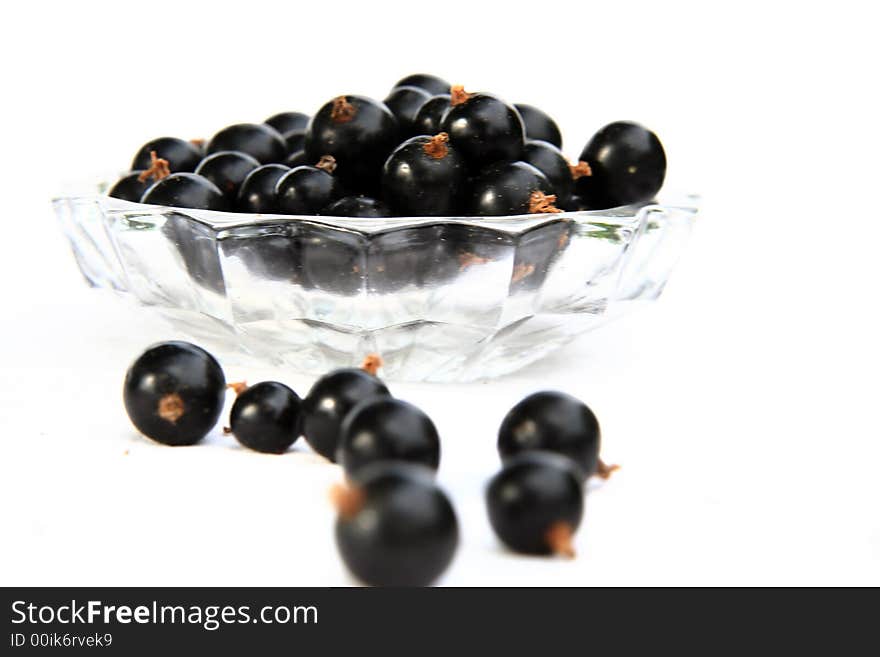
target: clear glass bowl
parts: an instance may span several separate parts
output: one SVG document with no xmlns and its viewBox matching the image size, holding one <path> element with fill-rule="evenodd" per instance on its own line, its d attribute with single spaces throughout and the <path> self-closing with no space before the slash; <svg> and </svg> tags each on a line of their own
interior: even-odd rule
<svg viewBox="0 0 880 657">
<path fill-rule="evenodd" d="M 689 234 L 696 211 L 696 199 L 598 211 L 492 218 L 404 218 L 366 219 L 240 214 L 149 206 L 97 195 L 56 198 L 53 205 L 84 276 L 92 286 L 118 291 L 159 312 L 181 332 L 221 353 L 240 350 L 274 366 L 321 374 L 335 367 L 358 365 L 367 354 L 378 353 L 384 361 L 383 377 L 416 381 L 463 381 L 506 374 L 537 360 L 581 334 L 660 294 Z"/>
</svg>

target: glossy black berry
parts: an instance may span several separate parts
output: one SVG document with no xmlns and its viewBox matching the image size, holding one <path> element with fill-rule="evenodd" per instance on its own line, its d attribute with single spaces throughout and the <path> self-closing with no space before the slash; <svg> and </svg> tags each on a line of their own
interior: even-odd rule
<svg viewBox="0 0 880 657">
<path fill-rule="evenodd" d="M 518 112 L 514 108 L 495 96 L 483 93 L 469 94 L 457 86 L 452 93 L 452 105 L 441 120 L 441 130 L 449 134 L 451 142 L 470 164 L 475 167 L 481 167 L 492 162 L 518 160 L 522 154 L 525 138 L 524 128 Z"/>
<path fill-rule="evenodd" d="M 206 147 L 206 152 L 210 154 L 222 151 L 237 151 L 249 154 L 263 164 L 280 162 L 284 160 L 287 153 L 286 145 L 282 136 L 271 126 L 264 124 L 256 124 L 244 123 L 229 126 L 221 130 L 211 138 Z"/>
<path fill-rule="evenodd" d="M 338 491 L 336 497 L 339 512 L 335 529 L 336 541 L 341 557 L 352 574 L 366 584 L 374 586 L 425 586 L 430 584 L 446 570 L 454 557 L 459 534 L 457 517 L 448 497 L 434 482 L 430 470 L 404 463 L 391 463 L 364 468 L 350 488 Z"/>
<path fill-rule="evenodd" d="M 305 150 L 304 149 L 305 135 L 305 130 L 301 129 L 295 129 L 290 131 L 283 133 L 288 155 Z"/>
<path fill-rule="evenodd" d="M 223 211 L 229 209 L 229 204 L 226 198 L 216 185 L 200 175 L 189 173 L 174 173 L 152 185 L 143 196 L 142 202 L 146 204 L 195 209 L 202 209 Z"/>
<path fill-rule="evenodd" d="M 308 115 L 298 112 L 284 112 L 274 115 L 265 120 L 264 123 L 269 125 L 282 135 L 293 130 L 305 130 L 310 119 Z"/>
<path fill-rule="evenodd" d="M 448 94 L 444 94 L 431 97 L 420 107 L 413 121 L 413 126 L 412 133 L 418 135 L 435 135 L 441 132 L 441 122 L 444 115 L 450 106 L 451 98 Z"/>
<path fill-rule="evenodd" d="M 360 369 L 340 369 L 323 376 L 313 386 L 303 403 L 302 433 L 313 449 L 326 458 L 335 461 L 340 440 L 342 424 L 347 414 L 360 402 L 378 396 L 390 396 L 388 389 L 378 378 Z"/>
<path fill-rule="evenodd" d="M 479 173 L 472 183 L 466 206 L 470 215 L 489 216 L 519 215 L 545 211 L 536 202 L 540 195 L 550 194 L 551 186 L 544 174 L 530 164 L 520 161 L 491 165 Z"/>
<path fill-rule="evenodd" d="M 132 202 L 139 202 L 148 188 L 156 181 L 151 178 L 145 178 L 142 171 L 134 171 L 122 177 L 112 186 L 108 192 L 108 196 Z"/>
<path fill-rule="evenodd" d="M 292 168 L 309 164 L 315 164 L 316 162 L 310 159 L 304 150 L 299 150 L 289 154 L 284 163 L 286 167 Z"/>
<path fill-rule="evenodd" d="M 532 554 L 560 554 L 574 557 L 572 538 L 582 519 L 584 504 L 584 491 L 578 476 L 578 469 L 570 460 L 561 455 L 543 452 L 532 452 L 519 455 L 505 464 L 500 472 L 493 477 L 489 484 L 486 497 L 490 523 L 496 535 L 509 548 L 517 552 Z"/>
<path fill-rule="evenodd" d="M 221 151 L 205 157 L 196 169 L 196 174 L 200 175 L 212 182 L 232 201 L 236 199 L 241 185 L 246 177 L 254 170 L 260 166 L 259 162 L 251 156 L 244 153 L 233 151 Z"/>
<path fill-rule="evenodd" d="M 392 216 L 390 210 L 384 203 L 373 198 L 362 196 L 346 196 L 331 204 L 322 210 L 320 214 L 325 216 L 348 217 L 373 218 L 380 218 Z"/>
<path fill-rule="evenodd" d="M 172 341 L 157 344 L 149 348 L 132 364 L 126 375 L 123 388 L 124 404 L 130 419 L 139 431 L 153 440 L 170 445 L 189 445 L 200 441 L 215 425 L 223 408 L 225 387 L 225 379 L 221 367 L 213 357 L 201 348 L 185 342 Z"/>
<path fill-rule="evenodd" d="M 384 104 L 362 96 L 340 96 L 325 104 L 314 116 L 307 130 L 305 150 L 314 163 L 325 155 L 332 155 L 338 164 L 337 175 L 349 189 L 370 194 L 378 188 L 382 164 L 399 142 L 399 126 L 396 118 Z"/>
<path fill-rule="evenodd" d="M 526 138 L 534 140 L 540 140 L 548 142 L 554 145 L 558 148 L 562 148 L 562 137 L 558 126 L 551 117 L 541 110 L 533 106 L 525 104 L 514 104 L 521 117 L 525 128 Z"/>
<path fill-rule="evenodd" d="M 275 193 L 278 212 L 303 215 L 316 214 L 325 207 L 341 196 L 341 189 L 337 179 L 333 174 L 335 163 L 331 157 L 326 157 L 316 166 L 303 165 L 290 170 L 279 179 L 276 185 Z"/>
<path fill-rule="evenodd" d="M 564 204 L 560 204 L 560 207 L 567 212 L 582 211 L 590 210 L 591 209 L 587 203 L 577 194 L 572 194 Z"/>
<path fill-rule="evenodd" d="M 532 165 L 543 173 L 550 184 L 550 190 L 543 190 L 557 196 L 556 204 L 564 207 L 573 192 L 575 182 L 571 165 L 560 150 L 554 145 L 546 141 L 534 140 L 527 140 L 524 149 L 522 160 Z"/>
<path fill-rule="evenodd" d="M 629 122 L 616 122 L 606 126 L 596 133 L 582 152 L 580 159 L 588 163 L 593 175 L 579 179 L 576 191 L 592 209 L 601 209 L 642 202 L 652 199 L 662 186 L 666 170 L 666 158 L 662 144 L 654 133 L 640 125 Z"/>
<path fill-rule="evenodd" d="M 537 450 L 553 452 L 567 456 L 581 469 L 584 477 L 594 474 L 598 469 L 601 433 L 599 422 L 594 414 L 582 401 L 564 393 L 552 391 L 543 391 L 527 396 L 510 410 L 502 422 L 498 436 L 498 449 L 503 461 L 522 453 Z"/>
<path fill-rule="evenodd" d="M 281 383 L 268 381 L 259 383 L 247 388 L 237 396 L 230 414 L 230 427 L 235 438 L 243 445 L 256 451 L 279 454 L 284 452 L 295 442 L 299 435 L 301 401 L 297 394 L 287 386 Z"/>
<path fill-rule="evenodd" d="M 415 134 L 414 129 L 416 115 L 422 106 L 431 98 L 431 94 L 423 89 L 411 86 L 396 87 L 385 99 L 384 103 L 392 112 L 398 120 L 402 136 Z"/>
<path fill-rule="evenodd" d="M 394 212 L 399 215 L 428 216 L 447 216 L 457 211 L 467 175 L 467 166 L 455 147 L 450 145 L 448 135 L 441 133 L 435 136 L 417 136 L 406 141 L 395 150 L 384 164 L 382 182 L 384 198 Z"/>
<path fill-rule="evenodd" d="M 446 94 L 450 94 L 451 85 L 446 81 L 436 76 L 428 74 L 414 74 L 403 78 L 394 85 L 394 88 L 409 86 L 417 87 L 425 90 L 433 95 Z"/>
<path fill-rule="evenodd" d="M 361 402 L 349 412 L 343 423 L 338 457 L 347 473 L 353 473 L 368 465 L 382 461 L 401 461 L 423 465 L 434 470 L 438 469 L 440 458 L 440 440 L 434 423 L 424 412 L 410 403 L 389 397 L 381 397 Z"/>
<path fill-rule="evenodd" d="M 245 179 L 240 188 L 236 204 L 238 212 L 255 213 L 278 213 L 275 189 L 278 180 L 291 170 L 288 166 L 278 164 L 266 164 L 252 171 Z"/>
<path fill-rule="evenodd" d="M 151 141 L 144 144 L 134 157 L 131 168 L 133 170 L 145 170 L 150 168 L 152 163 L 151 153 L 155 152 L 157 157 L 166 160 L 171 172 L 193 172 L 198 165 L 203 155 L 202 151 L 195 145 L 188 141 L 172 137 L 163 137 Z"/>
</svg>

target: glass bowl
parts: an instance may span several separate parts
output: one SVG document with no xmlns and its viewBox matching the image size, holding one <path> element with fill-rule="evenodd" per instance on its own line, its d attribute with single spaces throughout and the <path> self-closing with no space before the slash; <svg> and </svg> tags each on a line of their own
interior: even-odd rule
<svg viewBox="0 0 880 657">
<path fill-rule="evenodd" d="M 52 203 L 85 279 L 93 286 L 112 289 L 156 310 L 187 336 L 221 353 L 241 351 L 270 365 L 319 374 L 337 367 L 358 365 L 367 354 L 379 354 L 384 362 L 383 377 L 411 381 L 463 381 L 501 375 L 521 368 L 638 304 L 658 297 L 688 237 L 696 211 L 696 198 L 608 210 L 491 218 L 395 218 L 373 219 L 240 214 L 143 205 L 98 194 L 57 198 Z"/>
</svg>

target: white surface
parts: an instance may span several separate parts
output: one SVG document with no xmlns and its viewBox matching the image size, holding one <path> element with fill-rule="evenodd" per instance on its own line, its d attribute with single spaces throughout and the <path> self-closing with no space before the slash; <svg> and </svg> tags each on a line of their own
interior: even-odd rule
<svg viewBox="0 0 880 657">
<path fill-rule="evenodd" d="M 659 132 L 670 156 L 670 186 L 704 193 L 707 200 L 697 232 L 663 299 L 649 311 L 585 337 L 554 358 L 508 379 L 466 386 L 392 385 L 394 393 L 426 408 L 445 439 L 440 479 L 454 499 L 462 524 L 462 545 L 443 583 L 456 585 L 537 584 L 880 584 L 880 433 L 877 422 L 878 138 L 874 92 L 878 55 L 872 21 L 860 3 L 836 2 L 826 11 L 766 2 L 724 10 L 699 3 L 503 3 L 443 2 L 437 16 L 422 4 L 393 9 L 372 3 L 211 5 L 211 10 L 157 1 L 145 4 L 63 3 L 0 8 L 0 57 L 6 94 L 0 112 L 4 129 L 0 174 L 4 189 L 0 363 L 0 584 L 338 585 L 351 583 L 335 553 L 326 490 L 340 473 L 302 450 L 278 458 L 245 452 L 215 431 L 205 446 L 177 449 L 156 446 L 135 435 L 123 411 L 119 389 L 128 362 L 152 341 L 175 336 L 85 288 L 50 215 L 47 199 L 70 182 L 126 165 L 139 144 L 157 135 L 206 136 L 229 122 L 261 119 L 285 108 L 312 111 L 327 98 L 347 91 L 379 96 L 401 75 L 424 70 L 542 107 L 558 117 L 571 156 L 602 123 L 619 118 L 639 119 Z M 481 489 L 496 467 L 495 430 L 505 411 L 525 394 L 550 386 L 586 399 L 602 420 L 606 457 L 625 466 L 612 481 L 590 493 L 576 562 L 518 558 L 499 550 L 485 519 Z M 288 372 L 231 372 L 229 379 L 275 377 L 306 393 L 311 380 Z"/>
</svg>

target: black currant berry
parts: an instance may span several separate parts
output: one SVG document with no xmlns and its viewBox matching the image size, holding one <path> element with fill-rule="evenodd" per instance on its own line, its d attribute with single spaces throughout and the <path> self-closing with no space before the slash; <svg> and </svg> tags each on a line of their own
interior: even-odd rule
<svg viewBox="0 0 880 657">
<path fill-rule="evenodd" d="M 572 194 L 566 203 L 561 205 L 562 209 L 567 212 L 584 211 L 590 210 L 590 208 L 586 202 L 577 194 Z"/>
<path fill-rule="evenodd" d="M 346 196 L 332 203 L 319 213 L 326 216 L 347 217 L 374 218 L 391 217 L 391 211 L 382 202 L 372 198 L 363 196 Z"/>
<path fill-rule="evenodd" d="M 156 344 L 145 351 L 130 367 L 124 381 L 123 394 L 126 411 L 137 429 L 151 439 L 169 445 L 191 445 L 201 440 L 215 425 L 223 408 L 225 387 L 225 379 L 222 369 L 213 356 L 197 346 L 185 342 L 173 341 Z"/>
<path fill-rule="evenodd" d="M 584 493 L 577 466 L 564 456 L 545 452 L 528 452 L 520 455 L 504 464 L 502 470 L 491 479 L 487 492 L 487 504 L 490 523 L 498 538 L 509 548 L 517 552 L 532 554 L 557 554 L 574 557 L 572 538 L 582 519 L 584 504 Z"/>
<path fill-rule="evenodd" d="M 360 96 L 351 95 L 338 97 L 324 105 L 313 118 L 307 130 L 305 151 L 315 163 L 324 155 L 332 155 L 338 164 L 337 175 L 349 189 L 370 193 L 378 188 L 382 165 L 399 141 L 399 124 L 391 111 L 382 103 Z"/>
<path fill-rule="evenodd" d="M 574 189 L 576 175 L 579 170 L 571 165 L 560 150 L 554 145 L 546 141 L 534 140 L 527 140 L 524 149 L 522 160 L 532 165 L 545 175 L 550 184 L 550 190 L 544 190 L 557 196 L 557 204 L 563 206 L 567 203 Z"/>
<path fill-rule="evenodd" d="M 433 95 L 446 94 L 450 94 L 451 85 L 446 81 L 436 76 L 428 74 L 412 74 L 398 81 L 393 87 L 396 88 L 407 86 L 417 87 L 425 90 Z"/>
<path fill-rule="evenodd" d="M 241 444 L 256 451 L 279 454 L 284 452 L 297 440 L 299 433 L 301 401 L 297 394 L 287 386 L 277 382 L 267 381 L 248 387 L 237 396 L 230 414 L 230 427 L 233 434 Z"/>
<path fill-rule="evenodd" d="M 335 159 L 331 156 L 324 156 L 317 165 L 313 166 L 304 165 L 290 170 L 278 180 L 275 190 L 276 201 L 279 213 L 306 215 L 315 214 L 341 196 L 341 190 L 338 182 L 333 173 L 336 167 Z"/>
<path fill-rule="evenodd" d="M 593 412 L 581 401 L 567 394 L 553 391 L 543 391 L 528 396 L 514 406 L 502 421 L 498 436 L 498 449 L 503 461 L 521 453 L 536 450 L 548 451 L 565 455 L 581 468 L 584 478 L 595 474 L 599 468 L 599 459 L 601 432 L 599 423 Z"/>
<path fill-rule="evenodd" d="M 216 185 L 200 175 L 189 173 L 174 173 L 160 180 L 149 188 L 144 195 L 141 202 L 146 204 L 167 206 L 183 208 L 215 210 L 224 211 L 229 209 L 229 204 L 226 198 Z"/>
<path fill-rule="evenodd" d="M 326 458 L 335 462 L 341 435 L 341 426 L 347 414 L 360 402 L 378 396 L 390 396 L 388 389 L 379 379 L 361 369 L 340 369 L 323 376 L 313 386 L 303 403 L 302 433 L 314 450 Z"/>
<path fill-rule="evenodd" d="M 443 573 L 451 562 L 457 547 L 459 534 L 457 517 L 447 496 L 434 482 L 429 469 L 402 463 L 382 463 L 364 469 L 350 486 L 334 488 L 334 498 L 338 511 L 335 532 L 337 546 L 344 562 L 352 574 L 370 586 L 427 586 Z"/>
<path fill-rule="evenodd" d="M 146 191 L 155 181 L 151 178 L 144 177 L 144 171 L 134 171 L 124 176 L 113 185 L 108 192 L 108 196 L 132 202 L 139 202 Z"/>
<path fill-rule="evenodd" d="M 287 166 L 279 164 L 266 164 L 252 171 L 244 180 L 239 190 L 236 207 L 239 212 L 254 213 L 277 213 L 277 201 L 275 192 L 276 183 L 291 169 Z"/>
<path fill-rule="evenodd" d="M 309 121 L 309 116 L 299 112 L 284 112 L 271 116 L 263 122 L 272 127 L 281 135 L 293 130 L 305 130 Z"/>
<path fill-rule="evenodd" d="M 471 215 L 486 216 L 498 216 L 556 212 L 561 211 L 553 207 L 553 198 L 550 194 L 551 185 L 543 173 L 530 164 L 519 161 L 491 165 L 479 173 L 472 183 L 468 200 L 466 204 Z"/>
<path fill-rule="evenodd" d="M 582 152 L 580 159 L 588 164 L 593 174 L 577 182 L 577 192 L 592 209 L 604 209 L 651 200 L 662 187 L 666 170 L 666 156 L 661 142 L 654 133 L 640 125 L 629 122 L 618 122 L 607 125 L 595 134 Z"/>
<path fill-rule="evenodd" d="M 196 170 L 196 174 L 200 175 L 212 182 L 231 200 L 236 199 L 242 183 L 249 174 L 260 166 L 260 162 L 248 154 L 234 151 L 220 151 L 206 157 L 199 165 Z"/>
<path fill-rule="evenodd" d="M 304 150 L 305 130 L 300 129 L 296 129 L 284 133 L 283 136 L 287 149 L 288 156 L 294 153 L 299 152 Z"/>
<path fill-rule="evenodd" d="M 290 168 L 306 165 L 313 161 L 307 155 L 304 149 L 293 152 L 291 152 L 285 160 L 284 165 Z"/>
<path fill-rule="evenodd" d="M 526 138 L 533 140 L 540 140 L 548 142 L 561 149 L 562 145 L 562 137 L 558 126 L 552 118 L 541 110 L 533 106 L 525 104 L 515 104 L 514 106 L 521 116 L 525 128 Z"/>
<path fill-rule="evenodd" d="M 444 115 L 450 106 L 451 98 L 447 93 L 443 95 L 433 96 L 420 107 L 413 121 L 413 126 L 412 133 L 418 135 L 434 135 L 441 132 L 441 122 Z"/>
<path fill-rule="evenodd" d="M 134 157 L 131 168 L 133 170 L 145 170 L 151 167 L 153 161 L 150 153 L 155 152 L 157 157 L 166 161 L 171 172 L 193 172 L 198 165 L 203 156 L 202 151 L 191 142 L 173 137 L 163 137 L 151 141 L 144 144 Z"/>
<path fill-rule="evenodd" d="M 262 164 L 282 162 L 285 158 L 287 150 L 283 137 L 271 126 L 264 124 L 256 124 L 245 123 L 228 126 L 213 136 L 206 146 L 206 153 L 211 154 L 222 151 L 236 151 L 245 153 L 252 156 Z"/>
<path fill-rule="evenodd" d="M 389 397 L 380 397 L 361 402 L 349 412 L 343 423 L 338 458 L 349 475 L 369 464 L 384 461 L 402 461 L 424 465 L 434 470 L 438 469 L 440 458 L 440 441 L 435 425 L 427 415 L 412 404 Z"/>
<path fill-rule="evenodd" d="M 451 98 L 451 105 L 441 121 L 441 129 L 449 135 L 451 142 L 472 166 L 479 167 L 498 161 L 518 160 L 522 154 L 525 138 L 524 128 L 518 112 L 510 105 L 492 95 L 483 93 L 469 94 L 460 87 L 454 87 Z"/>
<path fill-rule="evenodd" d="M 432 137 L 424 136 L 413 137 L 402 144 L 390 155 L 383 168 L 382 186 L 385 200 L 396 214 L 418 216 L 446 216 L 456 212 L 466 179 L 467 169 L 465 162 L 453 146 L 448 145 L 449 137 L 445 132 Z"/>
<path fill-rule="evenodd" d="M 412 86 L 403 86 L 394 88 L 384 101 L 385 105 L 390 109 L 397 119 L 400 127 L 401 136 L 406 136 L 414 134 L 414 124 L 416 116 L 421 107 L 431 98 L 431 94 L 423 89 Z"/>
</svg>

